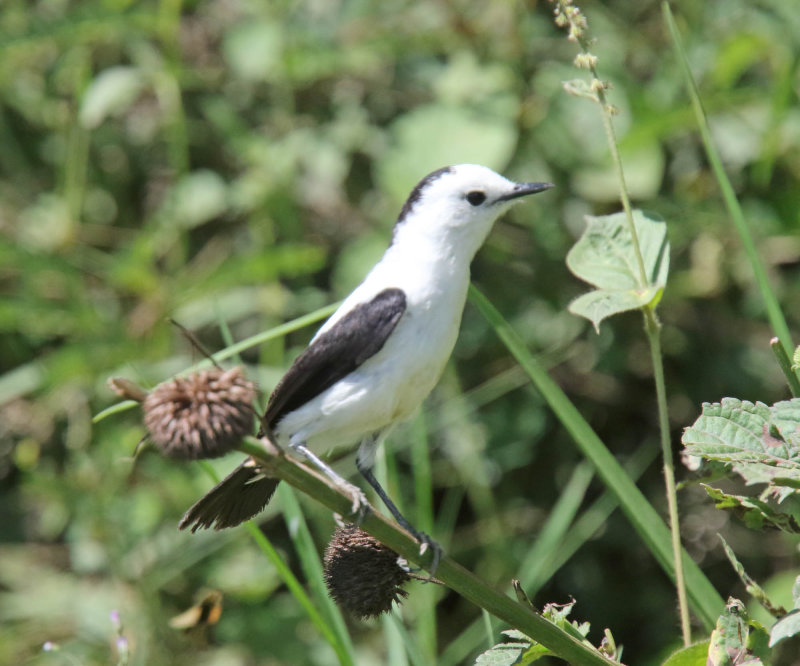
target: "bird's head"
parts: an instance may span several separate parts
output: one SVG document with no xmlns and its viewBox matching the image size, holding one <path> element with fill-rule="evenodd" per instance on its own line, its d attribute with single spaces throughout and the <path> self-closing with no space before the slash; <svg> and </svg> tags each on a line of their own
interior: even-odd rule
<svg viewBox="0 0 800 666">
<path fill-rule="evenodd" d="M 465 250 L 474 254 L 484 241 L 496 219 L 524 196 L 541 192 L 554 186 L 550 183 L 536 182 L 515 183 L 485 166 L 470 164 L 462 164 L 443 168 L 429 174 L 418 183 L 409 196 L 402 209 L 395 228 L 395 239 L 404 235 L 441 240 L 450 244 L 462 244 Z"/>
</svg>

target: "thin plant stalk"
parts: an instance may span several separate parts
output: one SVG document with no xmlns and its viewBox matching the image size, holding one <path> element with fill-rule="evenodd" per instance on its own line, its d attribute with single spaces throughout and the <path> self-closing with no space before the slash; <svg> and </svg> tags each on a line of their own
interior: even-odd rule
<svg viewBox="0 0 800 666">
<path fill-rule="evenodd" d="M 712 138 L 697 86 L 691 71 L 681 38 L 668 2 L 664 1 L 662 7 L 664 18 L 669 30 L 679 63 L 682 69 L 702 140 L 710 166 L 720 188 L 723 200 L 740 238 L 762 298 L 770 325 L 780 340 L 787 355 L 792 355 L 794 348 L 789 328 L 756 247 L 742 210 Z"/>
<path fill-rule="evenodd" d="M 668 506 L 675 577 L 683 642 L 686 647 L 691 643 L 691 631 L 689 611 L 681 553 L 680 529 L 673 459 L 669 430 L 669 424 L 661 347 L 661 325 L 655 312 L 655 305 L 649 304 L 642 308 L 645 329 L 650 349 L 655 383 L 666 495 Z M 650 282 L 645 267 L 637 233 L 635 227 L 629 195 L 612 119 L 614 108 L 608 103 L 606 93 L 607 84 L 603 83 L 599 77 L 596 66 L 597 58 L 589 51 L 590 44 L 585 32 L 586 22 L 580 11 L 569 2 L 560 0 L 558 5 L 563 24 L 569 24 L 569 39 L 579 44 L 582 53 L 576 60 L 576 65 L 588 69 L 592 76 L 591 91 L 600 108 L 610 153 L 617 174 L 620 198 L 625 214 L 638 266 L 640 286 L 644 289 Z"/>
<path fill-rule="evenodd" d="M 669 422 L 661 345 L 661 325 L 653 308 L 649 305 L 644 308 L 645 328 L 647 334 L 651 355 L 657 399 L 657 406 L 666 494 L 671 531 L 671 538 L 673 557 L 675 564 L 675 582 L 678 598 L 682 637 L 684 646 L 691 644 L 691 628 L 684 572 L 681 555 L 682 551 L 673 456 L 669 430 Z"/>
<path fill-rule="evenodd" d="M 445 555 L 441 560 L 435 573 L 438 580 L 460 595 L 548 648 L 556 655 L 576 666 L 610 665 L 615 663 L 592 647 L 588 642 L 575 638 L 526 606 L 499 592 Z M 352 499 L 324 477 L 289 457 L 267 440 L 244 439 L 238 450 L 257 459 L 269 474 L 281 479 L 341 515 L 348 515 L 352 507 Z M 418 543 L 394 522 L 373 510 L 368 512 L 361 524 L 361 528 L 409 561 L 425 568 L 431 565 L 431 552 L 420 555 Z"/>
<path fill-rule="evenodd" d="M 243 526 L 270 563 L 275 567 L 276 571 L 294 597 L 306 613 L 311 622 L 333 649 L 341 664 L 354 664 L 353 659 L 346 645 L 341 642 L 335 631 L 326 621 L 299 581 L 266 536 L 256 525 L 253 521 L 246 521 Z M 199 463 L 204 470 L 215 483 L 219 483 L 220 477 L 206 460 L 200 460 Z"/>
<path fill-rule="evenodd" d="M 619 502 L 621 508 L 651 552 L 669 576 L 675 578 L 675 563 L 668 530 L 664 526 L 659 515 L 630 478 L 571 401 L 528 350 L 520 337 L 485 296 L 470 284 L 469 299 L 479 310 L 511 353 L 524 369 L 581 451 L 593 464 L 599 476 Z M 683 550 L 681 560 L 688 585 L 687 592 L 695 611 L 707 628 L 712 629 L 724 605 L 724 601 L 708 579 L 688 555 Z"/>
<path fill-rule="evenodd" d="M 792 363 L 778 337 L 773 337 L 770 342 L 770 345 L 776 358 L 778 364 L 786 379 L 793 397 L 800 397 L 800 382 L 792 367 Z"/>
</svg>

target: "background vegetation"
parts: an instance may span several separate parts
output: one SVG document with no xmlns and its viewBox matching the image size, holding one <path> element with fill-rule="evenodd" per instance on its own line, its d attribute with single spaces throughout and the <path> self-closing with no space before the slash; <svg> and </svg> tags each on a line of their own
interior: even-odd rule
<svg viewBox="0 0 800 666">
<path fill-rule="evenodd" d="M 91 425 L 91 416 L 115 401 L 104 380 L 121 374 L 150 387 L 199 359 L 166 318 L 173 317 L 194 331 L 211 350 L 225 346 L 223 321 L 236 341 L 336 301 L 355 284 L 384 249 L 405 194 L 424 173 L 445 164 L 477 160 L 518 179 L 551 180 L 558 188 L 521 206 L 499 224 L 474 264 L 474 281 L 525 338 L 616 455 L 643 468 L 639 485 L 657 507 L 665 508 L 658 462 L 657 422 L 647 346 L 635 313 L 603 324 L 599 335 L 565 308 L 584 288 L 566 269 L 563 257 L 583 228 L 583 215 L 617 211 L 617 192 L 596 107 L 562 92 L 576 50 L 554 25 L 549 3 L 481 2 L 166 0 L 6 0 L 0 7 L 0 496 L 0 663 L 113 663 L 118 657 L 110 611 L 119 611 L 133 664 L 333 664 L 337 658 L 243 529 L 194 536 L 176 532 L 176 520 L 211 483 L 200 466 L 176 465 L 149 453 L 130 461 L 143 429 L 134 410 Z M 526 590 L 537 605 L 578 599 L 573 615 L 591 622 L 593 643 L 610 626 L 628 664 L 656 664 L 679 642 L 673 588 L 623 516 L 612 512 L 557 572 L 547 569 L 564 547 L 560 535 L 547 553 L 531 550 L 552 508 L 573 503 L 579 517 L 596 508 L 604 489 L 478 312 L 468 306 L 454 359 L 421 417 L 394 435 L 386 464 L 394 495 L 414 511 L 411 443 L 428 439 L 434 484 L 434 535 L 459 562 L 503 588 L 513 576 L 533 580 Z M 762 303 L 709 171 L 658 2 L 619 1 L 585 4 L 603 74 L 611 80 L 623 157 L 635 204 L 667 219 L 672 252 L 670 282 L 660 307 L 673 439 L 698 416 L 701 403 L 729 395 L 770 404 L 788 395 L 770 350 Z M 685 2 L 673 4 L 719 147 L 792 328 L 798 329 L 800 246 L 800 110 L 797 105 L 800 22 L 792 0 Z M 394 619 L 348 623 L 359 663 L 463 663 L 493 643 L 474 606 L 431 586 L 416 586 Z M 748 530 L 712 505 L 704 492 L 688 487 L 679 494 L 684 544 L 723 595 L 746 596 L 716 538 L 721 532 L 752 575 L 788 593 L 798 567 L 796 537 Z M 311 325 L 244 353 L 248 373 L 267 392 L 314 331 Z M 207 587 L 224 591 L 224 611 L 213 631 L 184 634 L 167 625 Z M 302 567 L 281 510 L 291 500 L 281 497 L 259 521 L 262 530 L 302 580 Z M 299 498 L 320 552 L 334 527 L 330 513 Z M 236 464 L 231 457 L 213 465 L 221 473 Z M 46 640 L 60 644 L 60 652 L 41 653 Z"/>
</svg>

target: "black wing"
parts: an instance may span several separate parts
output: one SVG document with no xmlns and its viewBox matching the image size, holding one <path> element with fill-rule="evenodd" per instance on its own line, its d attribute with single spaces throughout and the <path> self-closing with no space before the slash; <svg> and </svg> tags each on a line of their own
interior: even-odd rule
<svg viewBox="0 0 800 666">
<path fill-rule="evenodd" d="M 396 288 L 381 291 L 369 302 L 360 304 L 340 319 L 332 328 L 321 335 L 299 356 L 277 385 L 270 398 L 264 420 L 273 429 L 282 417 L 308 402 L 356 369 L 369 358 L 381 350 L 406 309 L 406 299 L 403 291 Z"/>
<path fill-rule="evenodd" d="M 283 416 L 306 403 L 343 378 L 380 350 L 398 323 L 406 308 L 405 293 L 399 289 L 386 289 L 374 297 L 372 301 L 358 305 L 312 343 L 295 361 L 273 391 L 266 410 L 264 421 L 273 428 Z M 277 486 L 278 480 L 264 476 L 253 458 L 248 458 L 187 511 L 179 524 L 179 529 L 191 528 L 193 532 L 200 528 L 220 529 L 235 526 L 259 513 L 269 501 Z"/>
</svg>

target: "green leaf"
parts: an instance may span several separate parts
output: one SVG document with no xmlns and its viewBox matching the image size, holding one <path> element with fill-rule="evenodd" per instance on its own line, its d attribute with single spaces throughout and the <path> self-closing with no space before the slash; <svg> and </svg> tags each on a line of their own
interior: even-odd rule
<svg viewBox="0 0 800 666">
<path fill-rule="evenodd" d="M 710 640 L 705 642 L 697 643 L 681 649 L 673 653 L 661 666 L 706 666 Z"/>
<path fill-rule="evenodd" d="M 641 308 L 653 301 L 655 297 L 659 295 L 659 290 L 643 290 L 621 291 L 597 290 L 587 293 L 575 299 L 569 304 L 568 308 L 571 313 L 588 319 L 593 323 L 595 330 L 599 332 L 599 325 L 606 317 L 619 313 Z"/>
<path fill-rule="evenodd" d="M 800 609 L 796 609 L 784 616 L 773 625 L 770 631 L 769 647 L 772 647 L 780 641 L 787 638 L 800 634 Z"/>
<path fill-rule="evenodd" d="M 665 222 L 647 217 L 642 211 L 634 210 L 633 218 L 645 272 L 645 281 L 643 282 L 634 244 L 625 214 L 620 213 L 599 217 L 587 216 L 587 227 L 583 234 L 567 255 L 566 264 L 573 274 L 594 286 L 597 290 L 579 297 L 570 304 L 569 309 L 572 313 L 590 319 L 597 330 L 601 321 L 611 315 L 657 303 L 666 285 L 669 266 L 669 243 L 667 239 Z"/>
<path fill-rule="evenodd" d="M 82 100 L 79 115 L 81 124 L 89 130 L 98 127 L 107 117 L 118 114 L 126 110 L 133 104 L 140 94 L 145 84 L 145 78 L 139 68 L 127 66 L 115 66 L 100 72 L 88 86 Z"/>
<path fill-rule="evenodd" d="M 713 461 L 726 463 L 749 484 L 766 483 L 771 493 L 781 501 L 796 491 L 794 487 L 800 480 L 800 399 L 779 402 L 770 407 L 760 402 L 753 403 L 732 398 L 725 398 L 719 403 L 704 403 L 701 415 L 692 426 L 686 429 L 682 438 L 686 454 Z"/>
<path fill-rule="evenodd" d="M 762 587 L 753 579 L 749 576 L 731 548 L 724 539 L 720 536 L 725 553 L 737 574 L 745 585 L 747 592 L 763 605 L 767 611 L 776 616 L 785 615 L 787 610 L 777 605 L 773 604 Z"/>
<path fill-rule="evenodd" d="M 775 510 L 770 504 L 757 498 L 728 494 L 720 490 L 705 484 L 701 484 L 709 495 L 716 503 L 716 508 L 730 510 L 751 529 L 761 529 L 768 526 L 774 527 L 788 533 L 800 533 L 800 523 L 795 515 Z"/>
<path fill-rule="evenodd" d="M 753 656 L 748 647 L 748 641 L 750 630 L 747 614 L 743 603 L 737 599 L 729 598 L 725 612 L 720 616 L 712 633 L 706 662 L 708 666 L 758 666 L 762 664 L 761 660 Z"/>
<path fill-rule="evenodd" d="M 512 641 L 497 644 L 479 656 L 476 661 L 476 666 L 525 666 L 533 663 L 542 657 L 552 655 L 552 651 L 518 630 L 512 629 L 501 632 Z M 576 602 L 573 600 L 566 604 L 548 603 L 540 615 L 579 640 L 585 639 L 591 627 L 588 622 L 580 623 L 567 619 Z"/>
<path fill-rule="evenodd" d="M 476 666 L 510 666 L 520 664 L 522 656 L 531 646 L 530 643 L 518 643 L 502 643 L 494 646 L 478 656 L 475 662 Z M 551 654 L 548 649 L 547 654 Z"/>
</svg>

